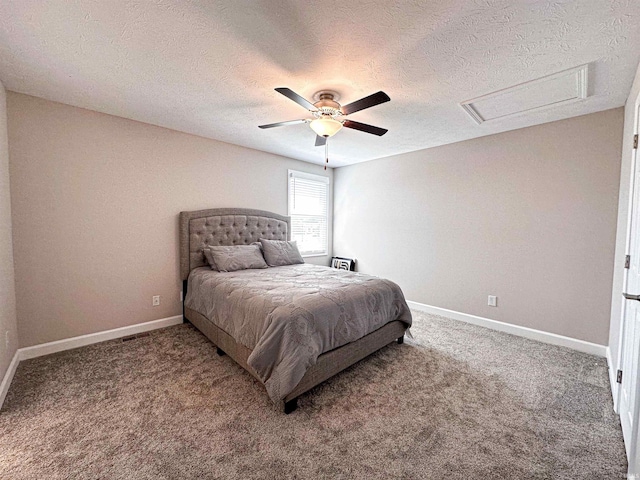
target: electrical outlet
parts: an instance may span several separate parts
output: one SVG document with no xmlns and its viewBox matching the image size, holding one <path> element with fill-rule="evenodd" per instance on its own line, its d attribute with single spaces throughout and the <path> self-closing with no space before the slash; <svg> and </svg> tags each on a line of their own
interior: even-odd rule
<svg viewBox="0 0 640 480">
<path fill-rule="evenodd" d="M 180 291 L 180 300 L 178 301 L 183 302 L 183 291 Z"/>
<path fill-rule="evenodd" d="M 158 295 L 152 297 L 152 306 L 159 306 L 160 304 L 160 296 Z"/>
<path fill-rule="evenodd" d="M 7 350 L 9 347 L 10 340 L 10 336 L 9 331 L 6 331 L 5 334 L 5 346 Z"/>
<path fill-rule="evenodd" d="M 489 295 L 488 298 L 488 306 L 497 307 L 497 296 Z"/>
</svg>

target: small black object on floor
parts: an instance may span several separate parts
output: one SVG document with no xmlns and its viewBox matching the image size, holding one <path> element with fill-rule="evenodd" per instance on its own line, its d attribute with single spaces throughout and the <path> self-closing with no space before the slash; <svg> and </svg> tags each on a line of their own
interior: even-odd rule
<svg viewBox="0 0 640 480">
<path fill-rule="evenodd" d="M 284 407 L 284 413 L 288 415 L 289 414 L 296 410 L 298 406 L 297 400 L 299 399 L 295 398 L 287 402 L 285 402 Z"/>
</svg>

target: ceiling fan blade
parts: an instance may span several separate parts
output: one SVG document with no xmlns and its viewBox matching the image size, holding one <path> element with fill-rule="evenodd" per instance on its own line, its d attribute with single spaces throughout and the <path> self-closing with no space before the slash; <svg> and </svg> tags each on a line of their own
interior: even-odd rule
<svg viewBox="0 0 640 480">
<path fill-rule="evenodd" d="M 290 89 L 285 87 L 278 87 L 280 88 L 275 88 L 275 90 L 290 99 L 302 106 L 306 109 L 312 111 L 317 110 L 315 106 L 311 103 Z"/>
<path fill-rule="evenodd" d="M 323 146 L 326 144 L 327 138 L 319 135 L 316 136 L 315 146 Z"/>
<path fill-rule="evenodd" d="M 381 136 L 388 132 L 389 130 L 378 127 L 350 120 L 346 120 L 343 124 L 344 127 L 350 128 L 376 135 Z"/>
<path fill-rule="evenodd" d="M 351 103 L 341 108 L 344 115 L 348 115 L 355 112 L 378 105 L 385 102 L 390 101 L 390 97 L 382 91 L 378 92 L 373 94 Z"/>
<path fill-rule="evenodd" d="M 299 119 L 301 120 L 296 120 L 281 122 L 270 124 L 264 125 L 260 125 L 259 128 L 263 129 L 276 127 L 290 125 L 296 124 L 305 123 L 308 121 L 304 119 Z"/>
</svg>

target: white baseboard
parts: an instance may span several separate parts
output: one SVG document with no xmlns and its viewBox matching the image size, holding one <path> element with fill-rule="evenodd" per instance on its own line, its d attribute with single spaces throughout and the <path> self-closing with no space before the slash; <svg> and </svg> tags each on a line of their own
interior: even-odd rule
<svg viewBox="0 0 640 480">
<path fill-rule="evenodd" d="M 19 353 L 20 352 L 16 351 L 2 380 L 0 384 L 0 409 L 1 409 L 9 389 L 9 387 L 12 381 L 18 365 L 19 363 Z"/>
<path fill-rule="evenodd" d="M 19 360 L 25 360 L 80 347 L 123 337 L 183 323 L 183 316 L 179 315 L 166 318 L 114 329 L 70 338 L 19 349 L 18 352 Z"/>
<path fill-rule="evenodd" d="M 605 358 L 607 349 L 606 346 L 543 331 L 506 323 L 460 312 L 411 301 L 407 301 L 410 308 L 468 323 L 511 334 L 519 336 L 549 344 L 566 347 L 575 350 Z"/>
</svg>

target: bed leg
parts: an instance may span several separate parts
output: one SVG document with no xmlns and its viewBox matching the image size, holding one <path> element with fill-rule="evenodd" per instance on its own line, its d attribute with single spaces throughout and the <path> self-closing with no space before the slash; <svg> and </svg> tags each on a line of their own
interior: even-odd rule
<svg viewBox="0 0 640 480">
<path fill-rule="evenodd" d="M 404 342 L 404 335 L 402 336 L 397 339 L 397 343 L 399 344 L 403 344 Z"/>
<path fill-rule="evenodd" d="M 226 353 L 219 347 L 218 346 L 216 351 L 219 356 L 224 356 Z"/>
<path fill-rule="evenodd" d="M 284 403 L 284 413 L 288 415 L 289 414 L 296 410 L 298 406 L 297 401 L 297 397 L 293 399 Z"/>
</svg>

